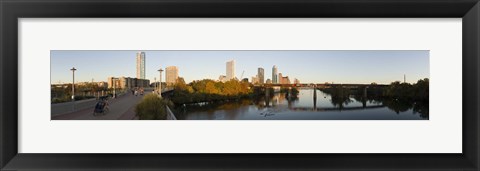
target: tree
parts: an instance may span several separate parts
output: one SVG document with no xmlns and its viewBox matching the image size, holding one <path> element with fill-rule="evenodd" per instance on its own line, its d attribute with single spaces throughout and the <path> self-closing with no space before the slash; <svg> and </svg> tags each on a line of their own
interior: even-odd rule
<svg viewBox="0 0 480 171">
<path fill-rule="evenodd" d="M 188 89 L 186 84 L 183 78 L 182 77 L 178 77 L 176 81 L 176 83 L 174 87 L 175 89 L 180 90 L 186 90 Z"/>
<path fill-rule="evenodd" d="M 155 94 L 147 94 L 142 100 L 139 104 L 137 104 L 135 108 L 136 116 L 138 116 L 140 120 L 163 120 L 167 119 L 166 106 L 169 105 L 173 105 L 166 100 L 160 98 Z"/>
<path fill-rule="evenodd" d="M 419 80 L 418 80 L 416 84 L 415 84 L 413 89 L 414 93 L 414 96 L 415 100 L 424 101 L 428 101 L 429 99 L 429 79 L 427 78 Z"/>
</svg>

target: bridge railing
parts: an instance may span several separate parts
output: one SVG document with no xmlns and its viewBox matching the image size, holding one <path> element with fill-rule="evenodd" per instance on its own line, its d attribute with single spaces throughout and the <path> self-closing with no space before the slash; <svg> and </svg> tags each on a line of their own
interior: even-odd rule
<svg viewBox="0 0 480 171">
<path fill-rule="evenodd" d="M 177 120 L 177 119 L 174 114 L 167 105 L 166 107 L 167 115 L 167 120 Z"/>
</svg>

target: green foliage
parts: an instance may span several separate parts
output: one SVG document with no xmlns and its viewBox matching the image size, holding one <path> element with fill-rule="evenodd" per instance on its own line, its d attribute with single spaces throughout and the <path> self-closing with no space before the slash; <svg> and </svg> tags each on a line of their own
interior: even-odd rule
<svg viewBox="0 0 480 171">
<path fill-rule="evenodd" d="M 290 96 L 295 98 L 296 97 L 298 96 L 299 90 L 297 88 L 293 87 L 289 88 L 281 88 L 280 91 L 282 93 L 286 93 L 286 96 Z M 273 92 L 273 89 L 270 91 Z"/>
<path fill-rule="evenodd" d="M 398 82 L 394 82 L 389 85 L 384 92 L 384 96 L 392 98 L 399 100 L 408 101 L 428 101 L 429 99 L 429 78 L 424 78 L 426 79 L 418 80 L 416 84 L 402 83 Z"/>
<path fill-rule="evenodd" d="M 420 101 L 429 101 L 429 79 L 427 78 L 424 79 L 416 81 L 418 82 L 413 86 L 413 89 L 414 99 Z"/>
<path fill-rule="evenodd" d="M 54 97 L 51 99 L 51 103 L 53 104 L 58 103 L 71 102 L 72 100 L 71 101 L 71 96 L 67 95 L 63 95 L 65 96 L 58 97 Z M 90 99 L 95 98 L 94 96 L 75 96 L 75 101 Z"/>
<path fill-rule="evenodd" d="M 208 79 L 193 81 L 187 85 L 181 82 L 177 82 L 175 86 L 175 90 L 172 95 L 171 100 L 176 104 L 194 103 L 198 102 L 215 101 L 220 101 L 233 99 L 237 99 L 242 97 L 251 95 L 253 92 L 250 88 L 250 84 L 247 82 L 241 82 L 236 80 L 232 80 L 225 82 L 225 83 Z"/>
<path fill-rule="evenodd" d="M 350 98 L 351 93 L 350 89 L 346 88 L 345 88 L 342 86 L 337 86 L 339 87 L 334 87 L 330 89 L 331 98 L 331 102 L 334 106 L 338 106 L 339 108 L 343 108 L 344 105 L 347 105 L 353 101 Z"/>
<path fill-rule="evenodd" d="M 72 85 L 70 84 L 64 84 L 62 85 L 51 85 L 51 103 L 58 103 L 69 102 L 71 101 L 72 91 Z M 94 98 L 93 95 L 94 92 L 108 91 L 108 89 L 99 85 L 95 83 L 87 83 L 80 85 L 76 84 L 75 87 L 75 100 L 81 100 L 85 99 Z"/>
<path fill-rule="evenodd" d="M 172 106 L 173 104 L 167 100 L 165 100 L 160 98 L 155 94 L 149 94 L 145 95 L 141 102 L 137 104 L 135 108 L 136 116 L 138 116 L 140 120 L 163 120 L 167 119 L 167 115 L 166 106 Z"/>
<path fill-rule="evenodd" d="M 332 104 L 341 108 L 345 103 L 345 105 L 351 102 L 350 98 L 352 95 L 355 100 L 360 101 L 365 104 L 367 100 L 368 101 L 380 101 L 389 108 L 397 113 L 406 111 L 413 106 L 414 112 L 418 112 L 422 114 L 422 117 L 428 117 L 429 86 L 429 79 L 425 78 L 417 81 L 417 83 L 413 84 L 396 82 L 392 82 L 389 86 L 383 87 L 377 86 L 376 84 L 372 84 L 367 87 L 365 86 L 360 86 L 356 88 L 352 89 L 345 88 L 342 86 L 335 86 L 330 88 L 326 88 L 321 90 L 325 93 L 331 95 L 331 102 Z M 367 92 L 368 92 L 366 97 L 364 93 L 365 87 Z M 427 105 L 427 108 L 423 107 Z"/>
</svg>

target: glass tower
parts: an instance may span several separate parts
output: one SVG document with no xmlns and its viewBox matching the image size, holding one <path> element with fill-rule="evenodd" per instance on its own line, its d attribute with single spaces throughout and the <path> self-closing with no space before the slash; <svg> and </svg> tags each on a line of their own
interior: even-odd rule
<svg viewBox="0 0 480 171">
<path fill-rule="evenodd" d="M 145 72 L 146 74 L 145 69 L 145 52 L 137 52 L 136 57 L 136 68 L 137 74 L 136 72 L 137 76 L 136 74 L 137 79 L 146 79 Z"/>
<path fill-rule="evenodd" d="M 276 65 L 274 65 L 272 69 L 272 84 L 277 84 L 279 83 L 278 78 L 278 69 Z"/>
<path fill-rule="evenodd" d="M 264 84 L 264 69 L 262 68 L 258 68 L 258 74 L 257 72 L 258 77 L 258 81 L 260 84 Z"/>
</svg>

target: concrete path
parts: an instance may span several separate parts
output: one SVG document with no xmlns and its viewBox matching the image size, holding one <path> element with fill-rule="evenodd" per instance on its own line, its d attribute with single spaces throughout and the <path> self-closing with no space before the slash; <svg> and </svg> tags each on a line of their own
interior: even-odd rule
<svg viewBox="0 0 480 171">
<path fill-rule="evenodd" d="M 75 111 L 80 110 L 88 108 L 96 104 L 97 101 L 94 97 L 93 99 L 89 99 L 72 102 L 68 102 L 53 104 L 51 104 L 51 115 L 54 116 L 60 115 L 68 113 L 71 113 L 73 109 L 73 105 L 75 104 Z"/>
<path fill-rule="evenodd" d="M 135 114 L 134 109 L 137 103 L 139 103 L 144 96 L 145 95 L 140 95 L 136 96 L 131 94 L 126 94 L 122 96 L 115 99 L 109 99 L 110 106 L 110 110 L 107 114 L 99 116 L 93 116 L 94 107 L 95 105 L 84 109 L 73 112 L 67 113 L 65 114 L 52 116 L 52 120 L 120 120 L 118 119 L 127 120 L 131 120 L 135 119 Z M 147 94 L 152 92 L 144 92 Z"/>
</svg>

